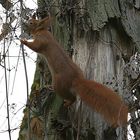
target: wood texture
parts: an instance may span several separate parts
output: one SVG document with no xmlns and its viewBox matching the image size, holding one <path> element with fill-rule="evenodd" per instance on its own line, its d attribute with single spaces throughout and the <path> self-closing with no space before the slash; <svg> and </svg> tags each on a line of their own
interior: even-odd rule
<svg viewBox="0 0 140 140">
<path fill-rule="evenodd" d="M 66 48 L 68 47 L 68 42 L 70 38 L 70 35 L 72 35 L 72 39 L 71 48 L 74 50 L 73 55 L 73 59 L 81 68 L 88 79 L 93 79 L 104 84 L 108 86 L 116 91 L 118 91 L 122 98 L 126 96 L 124 89 L 125 85 L 124 80 L 128 80 L 124 75 L 123 67 L 127 60 L 123 57 L 125 56 L 129 58 L 134 52 L 134 50 L 139 51 L 140 49 L 140 16 L 139 12 L 140 6 L 140 1 L 138 0 L 133 1 L 123 0 L 82 0 L 79 4 L 78 14 L 73 17 L 73 28 L 69 29 L 69 21 L 71 21 L 70 15 L 65 14 L 65 20 L 60 24 L 57 19 L 58 16 L 61 11 L 58 7 L 52 7 L 52 15 L 59 14 L 54 18 L 53 25 L 53 32 L 57 40 Z M 78 139 L 82 140 L 86 139 L 91 140 L 123 140 L 127 139 L 126 132 L 126 128 L 119 128 L 115 130 L 110 129 L 101 117 L 100 115 L 94 112 L 82 102 L 78 96 L 77 101 L 71 108 L 67 109 L 61 108 L 62 100 L 57 100 L 52 104 L 50 112 L 44 120 L 46 122 L 46 129 L 44 130 L 46 135 L 46 139 L 49 138 L 49 140 L 64 140 L 62 139 L 73 140 Z M 62 119 L 71 123 L 71 126 L 61 133 L 56 133 L 58 129 L 51 129 L 51 118 L 58 119 L 62 120 L 59 122 L 63 127 Z M 55 1 L 55 5 L 61 4 L 62 1 Z M 48 130 L 52 133 L 47 136 Z M 65 0 L 68 2 L 70 0 Z M 51 114 L 52 110 L 54 112 Z M 56 107 L 57 102 L 58 106 Z"/>
</svg>

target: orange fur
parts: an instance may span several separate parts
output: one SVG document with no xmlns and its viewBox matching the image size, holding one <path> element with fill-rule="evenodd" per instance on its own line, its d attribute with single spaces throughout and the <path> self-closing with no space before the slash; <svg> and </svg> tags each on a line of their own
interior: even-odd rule
<svg viewBox="0 0 140 140">
<path fill-rule="evenodd" d="M 75 93 L 79 94 L 79 95 L 83 101 L 84 101 L 92 108 L 103 115 L 106 120 L 115 127 L 119 125 L 124 125 L 127 123 L 127 119 L 128 109 L 126 105 L 125 105 L 121 99 L 117 94 L 107 87 L 101 84 L 94 81 L 87 80 L 83 79 L 84 80 L 78 79 L 73 82 L 73 88 L 75 92 Z"/>
<path fill-rule="evenodd" d="M 103 115 L 104 117 L 109 123 L 115 127 L 119 125 L 125 125 L 127 121 L 128 108 L 126 106 L 118 95 L 110 89 L 105 86 L 94 81 L 87 80 L 85 79 L 81 70 L 66 54 L 62 48 L 52 35 L 47 29 L 50 24 L 50 22 L 49 18 L 44 18 L 46 19 L 40 20 L 33 19 L 29 20 L 29 29 L 33 36 L 34 40 L 33 42 L 28 42 L 26 39 L 22 39 L 21 42 L 22 43 L 28 46 L 28 47 L 36 52 L 41 54 L 45 56 L 47 60 L 52 76 L 54 88 L 57 94 L 58 94 L 67 102 L 66 105 L 69 105 L 73 103 L 76 99 L 76 94 L 78 94 L 85 103 L 86 103 L 92 108 L 96 111 Z"/>
</svg>

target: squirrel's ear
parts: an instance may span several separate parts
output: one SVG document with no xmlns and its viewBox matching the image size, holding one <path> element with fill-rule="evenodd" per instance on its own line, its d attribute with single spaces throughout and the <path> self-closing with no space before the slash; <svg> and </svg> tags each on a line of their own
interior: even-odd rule
<svg viewBox="0 0 140 140">
<path fill-rule="evenodd" d="M 44 18 L 40 21 L 40 26 L 42 24 L 46 26 L 46 27 L 50 27 L 51 26 L 52 18 L 48 16 Z"/>
<path fill-rule="evenodd" d="M 35 12 L 32 16 L 32 19 L 36 19 L 36 14 Z"/>
</svg>

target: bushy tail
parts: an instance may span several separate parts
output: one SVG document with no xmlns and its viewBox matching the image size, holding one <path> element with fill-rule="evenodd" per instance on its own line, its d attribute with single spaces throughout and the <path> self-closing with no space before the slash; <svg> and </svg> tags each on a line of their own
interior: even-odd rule
<svg viewBox="0 0 140 140">
<path fill-rule="evenodd" d="M 101 114 L 111 125 L 115 127 L 119 126 L 123 126 L 126 125 L 127 122 L 128 108 L 117 94 L 113 91 L 107 87 L 101 84 L 94 81 L 87 80 L 83 79 L 78 79 L 73 82 L 73 90 L 80 96 L 83 101 L 97 112 Z"/>
</svg>

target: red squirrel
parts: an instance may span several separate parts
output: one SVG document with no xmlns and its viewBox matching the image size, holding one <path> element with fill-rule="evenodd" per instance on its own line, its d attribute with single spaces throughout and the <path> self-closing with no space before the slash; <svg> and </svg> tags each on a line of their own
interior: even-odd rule
<svg viewBox="0 0 140 140">
<path fill-rule="evenodd" d="M 127 122 L 128 108 L 119 96 L 112 90 L 102 84 L 98 83 L 97 82 L 85 79 L 85 78 L 82 71 L 67 55 L 61 46 L 54 37 L 50 31 L 48 31 L 50 24 L 51 19 L 49 17 L 43 18 L 45 19 L 38 20 L 34 17 L 28 21 L 28 26 L 29 30 L 33 37 L 33 42 L 30 42 L 25 39 L 20 40 L 22 44 L 24 44 L 34 51 L 38 53 L 43 55 L 46 59 L 48 63 L 49 68 L 51 72 L 54 89 L 59 96 L 60 96 L 65 100 L 67 105 L 71 105 L 76 99 L 76 95 L 78 94 L 83 101 L 94 110 L 102 115 L 108 123 L 114 127 L 122 126 L 126 125 Z"/>
</svg>

